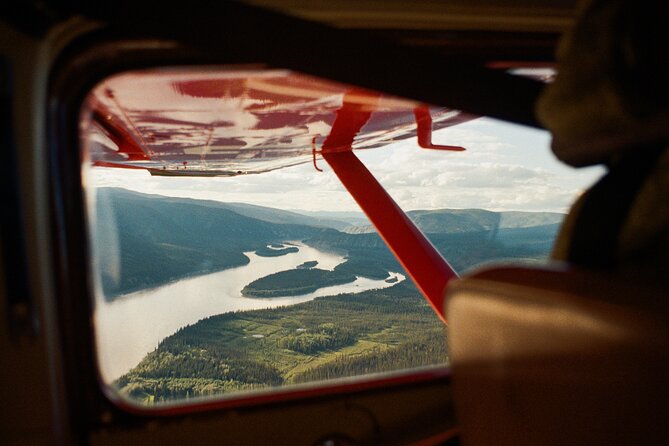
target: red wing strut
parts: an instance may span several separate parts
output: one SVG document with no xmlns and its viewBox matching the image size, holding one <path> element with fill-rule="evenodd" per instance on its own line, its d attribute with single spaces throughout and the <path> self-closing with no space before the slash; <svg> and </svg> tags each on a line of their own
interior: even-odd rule
<svg viewBox="0 0 669 446">
<path fill-rule="evenodd" d="M 350 101 L 349 92 L 344 97 L 343 105 L 337 113 L 336 118 L 330 133 L 322 147 L 322 156 L 332 168 L 339 179 L 373 224 L 382 238 L 436 312 L 444 322 L 444 293 L 446 284 L 458 275 L 431 243 L 394 201 L 352 151 L 351 145 L 355 136 L 368 120 L 372 112 L 369 103 L 362 105 L 357 101 Z M 361 92 L 352 92 L 353 96 Z"/>
</svg>

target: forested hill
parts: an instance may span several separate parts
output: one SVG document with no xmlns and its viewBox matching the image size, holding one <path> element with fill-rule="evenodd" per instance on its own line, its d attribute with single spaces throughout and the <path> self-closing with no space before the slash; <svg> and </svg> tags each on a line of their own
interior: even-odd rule
<svg viewBox="0 0 669 446">
<path fill-rule="evenodd" d="M 95 230 L 95 238 L 100 248 L 103 277 L 102 284 L 106 296 L 111 299 L 118 295 L 163 284 L 177 279 L 246 264 L 249 260 L 242 252 L 256 250 L 272 243 L 279 243 L 289 240 L 299 240 L 329 232 L 337 233 L 334 229 L 294 224 L 279 224 L 245 216 L 226 208 L 217 202 L 165 197 L 144 194 L 116 188 L 100 188 L 96 199 L 97 215 Z"/>
<path fill-rule="evenodd" d="M 524 228 L 513 228 L 447 233 L 431 233 L 427 234 L 430 241 L 457 272 L 462 273 L 489 263 L 505 261 L 529 263 L 544 262 L 549 256 L 559 227 L 558 223 Z M 348 266 L 369 264 L 368 257 L 374 257 L 374 264 L 394 270 L 398 267 L 394 259 L 377 233 L 350 234 L 339 232 L 328 232 L 319 234 L 305 240 L 308 245 L 325 250 L 339 250 L 348 254 L 349 258 Z"/>
<path fill-rule="evenodd" d="M 296 224 L 327 228 L 333 228 L 338 230 L 342 230 L 352 225 L 345 219 L 334 217 L 330 218 L 326 217 L 312 216 L 300 213 L 271 208 L 243 203 L 218 203 L 218 205 L 242 215 L 272 223 L 287 224 Z"/>
<path fill-rule="evenodd" d="M 537 227 L 541 226 L 560 225 L 565 214 L 545 212 L 522 212 L 518 211 L 498 212 L 479 209 L 438 209 L 436 210 L 420 210 L 408 211 L 407 214 L 414 223 L 425 233 L 462 233 L 488 231 L 497 231 L 505 229 Z M 373 227 L 369 225 L 350 226 L 343 230 L 348 233 L 369 233 L 374 232 Z"/>
<path fill-rule="evenodd" d="M 97 211 L 95 238 L 99 248 L 103 290 L 108 299 L 133 291 L 153 287 L 186 277 L 247 264 L 249 259 L 242 252 L 259 250 L 269 244 L 299 239 L 317 248 L 340 252 L 349 257 L 347 263 L 339 267 L 340 272 L 374 278 L 384 278 L 388 271 L 399 271 L 399 267 L 376 233 L 351 234 L 323 227 L 331 219 L 315 218 L 281 210 L 251 205 L 149 195 L 116 188 L 99 188 L 96 201 Z M 493 260 L 507 259 L 529 261 L 545 259 L 552 245 L 562 215 L 546 213 L 499 213 L 477 209 L 462 210 L 411 211 L 410 215 L 429 236 L 432 242 L 450 263 L 460 272 Z"/>
<path fill-rule="evenodd" d="M 186 327 L 165 339 L 134 368 L 114 383 L 120 394 L 146 404 L 156 404 L 182 399 L 375 373 L 448 363 L 444 326 L 410 283 L 405 281 L 387 289 L 319 298 L 305 303 L 265 310 L 242 311 L 213 316 Z"/>
</svg>

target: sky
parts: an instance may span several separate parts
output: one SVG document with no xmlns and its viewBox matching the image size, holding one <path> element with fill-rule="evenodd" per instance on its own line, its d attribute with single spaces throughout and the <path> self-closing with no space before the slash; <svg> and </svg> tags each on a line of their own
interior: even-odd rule
<svg viewBox="0 0 669 446">
<path fill-rule="evenodd" d="M 466 152 L 449 152 L 420 149 L 413 138 L 380 148 L 355 152 L 362 161 L 404 210 L 452 208 L 457 209 L 478 208 L 496 211 L 531 211 L 566 212 L 577 196 L 604 173 L 602 167 L 575 169 L 559 162 L 549 149 L 550 139 L 547 132 L 484 118 L 480 118 L 457 126 L 434 132 L 432 141 L 436 144 L 458 145 L 466 147 Z M 105 168 L 92 168 L 85 182 L 93 187 L 112 186 L 153 194 L 230 202 L 242 202 L 288 210 L 305 211 L 358 211 L 358 207 L 323 160 L 319 160 L 318 165 L 324 172 L 317 172 L 311 163 L 260 174 L 234 177 L 151 177 L 147 171 Z"/>
</svg>

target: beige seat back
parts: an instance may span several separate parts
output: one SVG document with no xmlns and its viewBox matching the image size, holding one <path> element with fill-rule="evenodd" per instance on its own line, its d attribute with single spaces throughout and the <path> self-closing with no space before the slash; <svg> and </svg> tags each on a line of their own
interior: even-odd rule
<svg viewBox="0 0 669 446">
<path fill-rule="evenodd" d="M 457 417 L 461 425 L 463 443 L 467 445 L 566 445 L 669 444 L 669 306 L 664 291 L 610 277 L 574 272 L 517 268 L 501 268 L 482 272 L 453 283 L 448 289 L 446 315 L 449 322 L 449 339 Z"/>
</svg>

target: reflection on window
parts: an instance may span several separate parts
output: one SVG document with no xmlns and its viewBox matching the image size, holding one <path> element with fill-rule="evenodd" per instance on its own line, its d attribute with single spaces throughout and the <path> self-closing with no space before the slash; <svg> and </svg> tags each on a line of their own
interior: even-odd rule
<svg viewBox="0 0 669 446">
<path fill-rule="evenodd" d="M 108 79 L 91 92 L 82 111 L 82 144 L 87 157 L 83 169 L 89 208 L 89 228 L 94 264 L 96 345 L 102 380 L 121 397 L 140 405 L 152 405 L 347 378 L 448 365 L 445 328 L 329 169 L 311 153 L 327 137 L 346 86 L 275 70 L 253 72 L 209 69 L 200 71 L 162 71 L 129 73 Z M 370 150 L 360 156 L 445 257 L 460 272 L 497 260 L 545 262 L 568 203 L 592 178 L 594 173 L 578 176 L 550 161 L 544 133 L 459 114 L 452 110 L 432 109 L 435 141 L 467 147 L 462 153 L 427 151 L 415 146 L 413 104 L 392 97 L 374 101 L 373 116 L 355 140 Z"/>
</svg>

